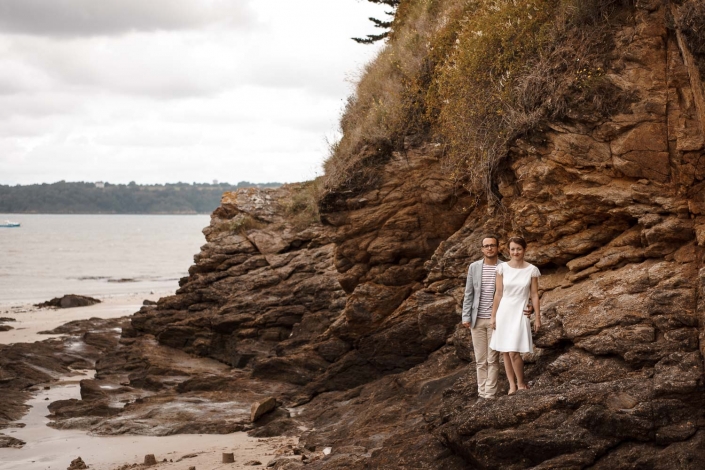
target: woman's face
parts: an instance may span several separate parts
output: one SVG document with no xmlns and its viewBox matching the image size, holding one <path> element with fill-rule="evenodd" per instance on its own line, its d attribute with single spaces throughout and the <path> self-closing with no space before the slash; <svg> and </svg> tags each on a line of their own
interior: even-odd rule
<svg viewBox="0 0 705 470">
<path fill-rule="evenodd" d="M 510 242 L 509 249 L 511 258 L 518 261 L 523 261 L 525 251 L 523 247 L 520 245 L 514 242 Z"/>
</svg>

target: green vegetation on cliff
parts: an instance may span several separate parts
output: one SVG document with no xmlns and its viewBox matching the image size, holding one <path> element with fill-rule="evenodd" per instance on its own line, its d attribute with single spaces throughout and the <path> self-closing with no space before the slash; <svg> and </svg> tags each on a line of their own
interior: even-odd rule
<svg viewBox="0 0 705 470">
<path fill-rule="evenodd" d="M 0 213 L 65 213 L 136 214 L 177 214 L 210 213 L 219 206 L 221 197 L 224 192 L 249 187 L 278 187 L 281 183 L 268 183 L 259 185 L 243 181 L 234 186 L 228 183 L 214 184 L 196 184 L 180 183 L 161 185 L 113 184 L 105 183 L 103 187 L 96 187 L 95 183 L 63 181 L 51 184 L 41 184 L 21 186 L 10 186 L 0 185 Z"/>
<path fill-rule="evenodd" d="M 326 164 L 326 187 L 331 190 L 358 190 L 374 181 L 376 164 L 383 162 L 391 150 L 404 150 L 404 144 L 420 139 L 437 142 L 443 146 L 449 177 L 472 193 L 493 199 L 493 177 L 512 139 L 528 134 L 549 120 L 569 119 L 576 115 L 600 118 L 620 111 L 632 99 L 605 77 L 605 64 L 613 47 L 611 32 L 630 19 L 624 15 L 626 0 L 405 0 L 399 4 L 387 44 L 375 60 L 367 66 L 354 94 L 349 98 L 341 122 L 343 137 L 332 149 Z"/>
</svg>

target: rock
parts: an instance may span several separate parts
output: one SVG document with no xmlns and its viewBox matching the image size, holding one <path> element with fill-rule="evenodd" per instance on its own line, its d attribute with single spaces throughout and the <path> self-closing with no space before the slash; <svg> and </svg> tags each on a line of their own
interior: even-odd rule
<svg viewBox="0 0 705 470">
<path fill-rule="evenodd" d="M 8 325 L 0 324 L 0 332 L 3 331 L 9 331 L 15 328 L 11 327 L 13 326 Z"/>
<path fill-rule="evenodd" d="M 234 463 L 235 459 L 234 458 L 234 453 L 222 453 L 222 463 Z"/>
<path fill-rule="evenodd" d="M 71 463 L 67 470 L 80 470 L 87 469 L 88 467 L 84 462 L 81 457 L 77 457 L 79 458 L 74 459 Z"/>
<path fill-rule="evenodd" d="M 273 411 L 268 413 L 257 420 L 255 428 L 247 432 L 249 436 L 261 438 L 279 436 L 293 436 L 298 435 L 299 431 L 300 422 L 290 416 L 289 412 L 282 408 L 277 408 Z"/>
<path fill-rule="evenodd" d="M 0 433 L 0 448 L 19 448 L 23 447 L 26 443 L 19 439 L 9 436 Z"/>
<path fill-rule="evenodd" d="M 46 302 L 34 305 L 35 307 L 42 308 L 47 308 L 51 307 L 58 308 L 73 308 L 93 305 L 101 302 L 100 300 L 86 296 L 70 294 L 59 298 L 54 298 Z"/>
<path fill-rule="evenodd" d="M 158 302 L 146 299 L 143 301 L 143 305 L 146 306 L 156 306 Z"/>
<path fill-rule="evenodd" d="M 243 464 L 243 465 L 248 466 L 258 466 L 263 464 L 260 461 L 256 460 L 250 460 Z"/>
<path fill-rule="evenodd" d="M 275 409 L 276 405 L 276 400 L 272 396 L 267 398 L 256 402 L 251 405 L 251 418 L 250 418 L 253 423 L 263 415 Z"/>
<path fill-rule="evenodd" d="M 144 456 L 144 461 L 143 465 L 148 466 L 156 465 L 157 461 L 154 454 L 148 454 Z"/>
<path fill-rule="evenodd" d="M 0 322 L 13 322 L 17 320 L 15 318 L 7 317 L 0 317 Z"/>
</svg>

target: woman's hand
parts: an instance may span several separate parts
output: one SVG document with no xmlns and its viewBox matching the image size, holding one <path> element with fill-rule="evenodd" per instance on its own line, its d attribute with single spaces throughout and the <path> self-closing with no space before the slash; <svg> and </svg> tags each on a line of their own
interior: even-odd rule
<svg viewBox="0 0 705 470">
<path fill-rule="evenodd" d="M 534 332 L 538 332 L 541 326 L 541 324 L 540 319 L 539 321 L 537 317 L 537 319 L 534 323 Z"/>
<path fill-rule="evenodd" d="M 491 327 L 494 331 L 496 328 L 496 323 L 495 318 L 492 318 L 491 321 Z"/>
</svg>

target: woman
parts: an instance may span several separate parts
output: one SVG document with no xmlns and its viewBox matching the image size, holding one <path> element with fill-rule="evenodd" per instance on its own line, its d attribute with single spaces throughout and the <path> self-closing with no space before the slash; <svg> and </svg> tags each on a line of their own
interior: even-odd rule
<svg viewBox="0 0 705 470">
<path fill-rule="evenodd" d="M 520 237 L 509 238 L 510 261 L 498 265 L 496 271 L 496 287 L 491 318 L 492 326 L 495 330 L 489 347 L 502 353 L 506 372 L 510 387 L 509 394 L 513 394 L 519 389 L 528 389 L 523 372 L 523 361 L 520 353 L 533 352 L 533 347 L 530 322 L 523 312 L 530 298 L 536 314 L 534 327 L 537 332 L 541 325 L 538 289 L 538 278 L 540 274 L 539 269 L 524 260 L 526 241 Z"/>
</svg>

